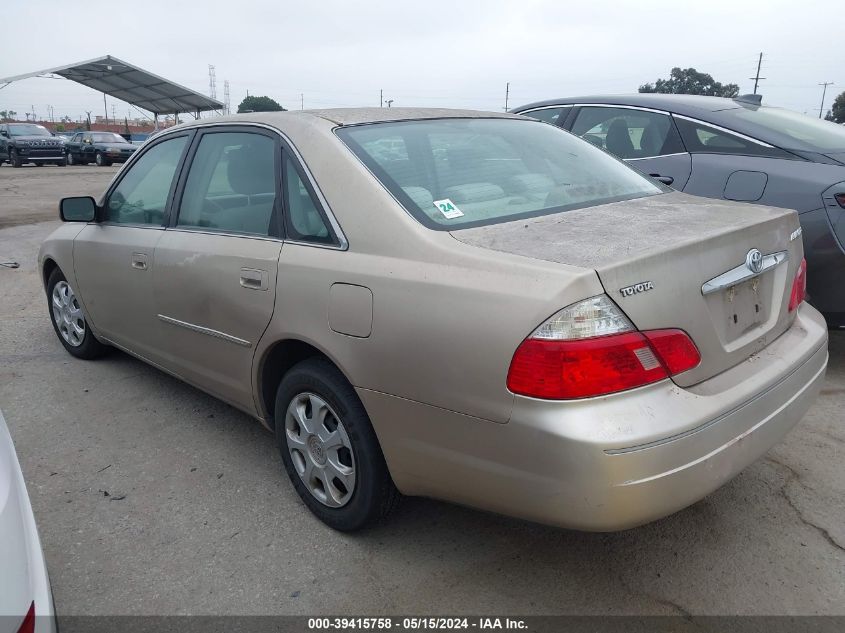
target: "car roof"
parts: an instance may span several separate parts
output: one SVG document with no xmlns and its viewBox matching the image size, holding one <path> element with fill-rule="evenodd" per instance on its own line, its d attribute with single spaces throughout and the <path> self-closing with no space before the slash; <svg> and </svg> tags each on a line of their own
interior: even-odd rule
<svg viewBox="0 0 845 633">
<path fill-rule="evenodd" d="M 306 123 L 309 119 L 315 123 L 326 121 L 341 126 L 383 122 L 448 118 L 497 118 L 512 119 L 523 118 L 514 114 L 455 109 L 435 108 L 385 108 L 372 107 L 368 108 L 345 108 L 271 112 L 260 112 L 201 119 L 183 124 L 181 128 L 211 123 L 258 123 L 281 128 L 288 122 Z"/>
<path fill-rule="evenodd" d="M 683 115 L 693 116 L 700 115 L 705 112 L 714 112 L 743 107 L 747 105 L 728 98 L 693 95 L 642 93 L 616 95 L 598 95 L 575 97 L 569 97 L 539 101 L 514 108 L 510 111 L 516 113 L 529 109 L 540 107 L 559 105 L 580 104 L 628 105 L 649 108 L 660 109 Z"/>
</svg>

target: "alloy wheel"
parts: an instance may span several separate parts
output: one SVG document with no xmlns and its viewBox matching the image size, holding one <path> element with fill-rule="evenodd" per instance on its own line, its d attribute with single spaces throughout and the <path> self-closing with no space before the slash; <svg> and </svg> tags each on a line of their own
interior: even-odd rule
<svg viewBox="0 0 845 633">
<path fill-rule="evenodd" d="M 302 392 L 293 397 L 288 406 L 285 417 L 285 434 L 288 448 L 295 469 L 303 483 L 313 497 L 328 507 L 337 508 L 344 506 L 351 498 L 355 488 L 356 478 L 355 462 L 350 439 L 340 418 L 323 398 L 313 393 Z"/>
<path fill-rule="evenodd" d="M 81 346 L 85 337 L 85 320 L 80 306 L 71 287 L 66 281 L 62 280 L 54 285 L 51 301 L 53 318 L 57 328 L 64 341 L 73 347 Z"/>
</svg>

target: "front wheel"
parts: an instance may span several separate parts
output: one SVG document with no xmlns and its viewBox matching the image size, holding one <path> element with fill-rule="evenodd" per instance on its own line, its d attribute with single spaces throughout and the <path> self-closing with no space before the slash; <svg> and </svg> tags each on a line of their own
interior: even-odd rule
<svg viewBox="0 0 845 633">
<path fill-rule="evenodd" d="M 22 167 L 23 163 L 16 149 L 12 149 L 10 155 L 10 162 L 14 168 L 18 168 Z"/>
<path fill-rule="evenodd" d="M 68 152 L 66 158 L 66 160 L 67 164 L 72 166 L 76 164 L 76 162 L 74 156 L 72 152 Z"/>
<path fill-rule="evenodd" d="M 105 157 L 102 153 L 98 152 L 95 155 L 95 162 L 97 166 L 109 166 L 111 163 Z"/>
<path fill-rule="evenodd" d="M 108 348 L 96 339 L 86 321 L 82 310 L 74 291 L 59 268 L 56 268 L 50 275 L 47 286 L 48 307 L 54 329 L 61 343 L 69 353 L 78 358 L 85 359 L 94 359 L 106 352 Z"/>
<path fill-rule="evenodd" d="M 353 388 L 337 368 L 325 359 L 313 358 L 298 363 L 284 377 L 277 391 L 275 433 L 285 468 L 299 496 L 312 513 L 329 526 L 340 531 L 354 531 L 376 523 L 386 518 L 398 503 L 399 495 L 390 476 L 374 431 L 364 408 Z"/>
</svg>

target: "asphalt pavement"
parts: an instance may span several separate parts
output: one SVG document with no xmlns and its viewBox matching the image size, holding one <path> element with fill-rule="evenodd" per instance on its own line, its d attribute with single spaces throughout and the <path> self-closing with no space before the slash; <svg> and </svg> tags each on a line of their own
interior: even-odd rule
<svg viewBox="0 0 845 633">
<path fill-rule="evenodd" d="M 20 261 L 20 269 L 0 268 L 0 404 L 16 444 L 37 519 L 59 614 L 583 614 L 845 614 L 845 427 L 845 332 L 832 332 L 829 374 L 817 403 L 783 442 L 727 485 L 690 508 L 652 524 L 617 534 L 590 534 L 549 528 L 424 499 L 407 499 L 389 524 L 360 534 L 344 535 L 325 527 L 308 513 L 289 484 L 271 435 L 246 415 L 118 351 L 93 363 L 74 359 L 63 350 L 52 330 L 36 265 L 38 245 L 55 227 L 58 196 L 99 194 L 117 168 L 75 167 L 12 168 L 0 167 L 0 228 L 0 261 Z"/>
</svg>

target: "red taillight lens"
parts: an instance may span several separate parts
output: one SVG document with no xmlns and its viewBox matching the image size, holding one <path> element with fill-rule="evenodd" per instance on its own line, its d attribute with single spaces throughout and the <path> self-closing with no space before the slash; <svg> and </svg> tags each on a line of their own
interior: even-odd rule
<svg viewBox="0 0 845 633">
<path fill-rule="evenodd" d="M 526 339 L 515 352 L 508 374 L 507 383 L 509 389 L 516 394 L 538 398 L 560 400 L 592 397 L 614 393 L 653 383 L 696 366 L 700 361 L 698 349 L 682 330 L 658 330 L 649 332 L 632 332 L 579 340 L 548 340 L 532 338 Z"/>
<path fill-rule="evenodd" d="M 793 281 L 788 308 L 789 312 L 796 310 L 806 297 L 806 260 L 802 259 Z"/>
<path fill-rule="evenodd" d="M 841 207 L 845 208 L 845 193 L 840 193 L 838 194 L 834 194 L 834 197 L 836 201 Z"/>
<path fill-rule="evenodd" d="M 34 602 L 32 602 L 28 611 L 19 629 L 18 628 L 18 633 L 34 633 L 35 627 L 35 609 Z"/>
<path fill-rule="evenodd" d="M 684 331 L 677 329 L 658 330 L 644 331 L 643 335 L 647 338 L 653 349 L 668 371 L 669 375 L 675 375 L 698 366 L 701 359 L 699 351 L 692 340 Z"/>
</svg>

